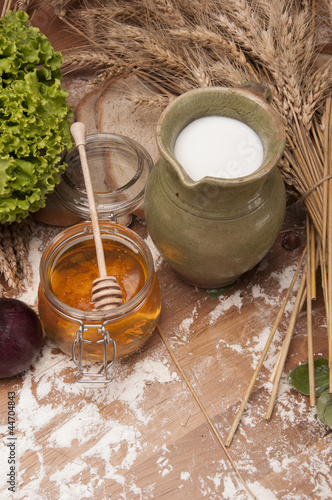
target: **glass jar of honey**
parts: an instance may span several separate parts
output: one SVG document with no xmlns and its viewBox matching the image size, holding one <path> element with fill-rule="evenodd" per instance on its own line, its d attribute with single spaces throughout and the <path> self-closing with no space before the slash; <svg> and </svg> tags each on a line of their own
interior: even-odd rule
<svg viewBox="0 0 332 500">
<path fill-rule="evenodd" d="M 73 356 L 73 360 L 79 368 L 75 379 L 80 382 L 108 382 L 112 379 L 108 370 L 115 360 L 131 354 L 141 347 L 150 337 L 158 321 L 161 307 L 160 287 L 154 269 L 152 254 L 142 238 L 129 228 L 107 221 L 100 221 L 100 227 L 108 276 L 115 276 L 121 288 L 124 297 L 123 304 L 115 308 L 102 311 L 95 310 L 91 301 L 92 282 L 99 276 L 92 226 L 91 222 L 83 222 L 67 228 L 52 240 L 43 253 L 40 264 L 40 281 L 38 297 L 39 316 L 46 335 L 64 352 Z M 83 370 L 85 360 L 89 363 L 96 361 L 102 361 L 104 369 L 103 373 L 91 374 Z"/>
</svg>

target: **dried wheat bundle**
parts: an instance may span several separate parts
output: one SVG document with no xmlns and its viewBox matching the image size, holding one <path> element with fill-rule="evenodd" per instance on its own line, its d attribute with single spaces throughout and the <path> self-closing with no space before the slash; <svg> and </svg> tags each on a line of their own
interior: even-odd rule
<svg viewBox="0 0 332 500">
<path fill-rule="evenodd" d="M 28 218 L 19 223 L 5 224 L 0 224 L 0 275 L 4 280 L 4 285 L 0 285 L 0 296 L 5 295 L 8 291 L 7 287 L 9 287 L 17 292 L 22 292 L 32 283 L 32 272 L 29 260 L 29 250 L 28 246 L 31 233 L 33 229 L 33 222 Z"/>
<path fill-rule="evenodd" d="M 280 166 L 286 185 L 302 199 L 307 209 L 307 246 L 297 272 L 301 280 L 289 326 L 272 378 L 274 382 L 267 418 L 270 419 L 289 345 L 299 312 L 306 301 L 308 314 L 308 353 L 312 403 L 314 395 L 311 307 L 311 300 L 315 297 L 316 271 L 320 266 L 326 309 L 330 365 L 332 375 L 332 188 L 331 140 L 332 134 L 331 116 L 332 58 L 324 65 L 317 65 L 318 50 L 315 37 L 316 14 L 314 0 L 204 0 L 100 0 L 96 2 L 83 1 L 79 2 L 52 0 L 55 11 L 68 26 L 84 35 L 86 42 L 80 53 L 65 53 L 64 73 L 84 66 L 94 68 L 96 75 L 91 84 L 105 85 L 117 78 L 134 72 L 155 86 L 156 96 L 150 103 L 165 104 L 176 96 L 192 88 L 212 85 L 237 86 L 248 80 L 258 81 L 269 87 L 274 95 L 272 104 L 283 118 L 287 136 L 285 154 Z M 261 361 L 254 375 L 227 441 L 230 444 L 262 362 Z M 285 307 L 283 303 L 262 356 L 263 360 Z M 332 19 L 332 0 L 326 0 L 326 25 L 330 27 Z"/>
</svg>

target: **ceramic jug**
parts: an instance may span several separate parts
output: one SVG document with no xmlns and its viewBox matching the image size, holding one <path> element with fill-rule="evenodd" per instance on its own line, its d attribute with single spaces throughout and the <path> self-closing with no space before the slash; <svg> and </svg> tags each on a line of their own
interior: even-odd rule
<svg viewBox="0 0 332 500">
<path fill-rule="evenodd" d="M 145 212 L 148 229 L 154 243 L 160 253 L 182 280 L 194 286 L 209 288 L 221 287 L 233 282 L 260 262 L 275 242 L 284 220 L 286 204 L 285 188 L 281 174 L 277 166 L 285 146 L 285 133 L 281 119 L 270 105 L 271 95 L 268 89 L 258 84 L 249 83 L 237 88 L 211 87 L 190 90 L 173 100 L 163 112 L 157 126 L 157 141 L 161 156 L 154 167 L 148 181 L 145 194 Z M 264 151 L 262 164 L 255 172 L 247 176 L 228 179 L 207 177 L 194 182 L 174 156 L 174 144 L 180 132 L 191 122 L 205 116 L 225 116 L 242 121 L 254 130 L 262 141 Z"/>
</svg>

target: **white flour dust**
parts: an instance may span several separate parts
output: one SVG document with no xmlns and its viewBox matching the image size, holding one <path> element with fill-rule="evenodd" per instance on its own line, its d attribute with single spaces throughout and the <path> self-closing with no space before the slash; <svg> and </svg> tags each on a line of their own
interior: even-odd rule
<svg viewBox="0 0 332 500">
<path fill-rule="evenodd" d="M 39 280 L 39 265 L 44 245 L 42 237 L 38 237 L 34 236 L 34 238 L 30 238 L 29 245 L 29 262 L 31 267 L 32 275 L 32 281 L 31 285 L 26 287 L 26 291 L 16 298 L 21 300 L 26 303 L 32 307 L 36 305 L 37 296 L 38 292 Z"/>
<path fill-rule="evenodd" d="M 33 470 L 35 474 L 27 476 L 25 470 L 20 470 L 20 478 L 15 499 L 43 499 L 43 482 L 49 475 L 49 481 L 55 484 L 61 500 L 76 498 L 94 498 L 94 491 L 101 481 L 113 480 L 122 486 L 126 481 L 126 475 L 145 446 L 141 430 L 145 428 L 152 417 L 153 411 L 147 412 L 141 407 L 150 384 L 155 383 L 159 384 L 176 383 L 179 379 L 178 375 L 170 370 L 169 362 L 165 359 L 155 359 L 147 357 L 136 363 L 132 372 L 121 377 L 120 369 L 109 386 L 87 388 L 73 381 L 72 361 L 69 357 L 55 350 L 51 343 L 47 343 L 43 350 L 42 355 L 35 364 L 35 370 L 25 373 L 22 388 L 17 390 L 17 404 L 16 408 L 17 430 L 19 437 L 19 462 L 29 453 L 35 454 Z M 45 465 L 47 453 L 51 449 L 66 454 L 66 464 Z M 129 418 L 123 419 L 114 415 L 108 415 L 106 409 L 113 401 L 121 401 Z M 5 494 L 1 498 L 11 498 L 5 484 L 5 480 L 0 479 L 0 490 Z M 99 478 L 99 470 L 93 465 L 97 459 L 104 464 L 103 478 Z M 80 480 L 82 473 L 89 475 L 88 485 L 83 485 Z M 39 443 L 39 435 L 46 433 L 46 445 L 42 447 Z M 163 476 L 170 470 L 170 465 L 164 462 L 161 466 Z M 5 447 L 0 443 L 0 465 L 2 465 Z M 70 461 L 71 449 L 80 450 L 80 458 L 76 458 L 76 451 Z M 137 488 L 133 482 L 126 488 L 135 492 Z M 6 433 L 4 426 L 0 431 Z"/>
<path fill-rule="evenodd" d="M 236 307 L 240 312 L 243 303 L 243 299 L 241 290 L 237 290 L 229 295 L 220 297 L 218 305 L 210 312 L 207 319 L 209 324 L 212 324 L 218 320 L 220 316 L 231 308 Z"/>
</svg>

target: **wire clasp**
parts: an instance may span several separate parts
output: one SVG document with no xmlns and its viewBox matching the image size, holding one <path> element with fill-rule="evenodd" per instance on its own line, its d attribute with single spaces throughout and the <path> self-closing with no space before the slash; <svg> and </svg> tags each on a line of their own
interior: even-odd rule
<svg viewBox="0 0 332 500">
<path fill-rule="evenodd" d="M 99 344 L 103 343 L 103 373 L 92 373 L 85 371 L 82 365 L 83 352 L 84 344 L 91 344 L 93 341 L 84 338 L 84 332 L 88 331 L 89 328 L 96 328 L 96 325 L 87 325 L 86 327 L 82 321 L 76 333 L 76 337 L 72 345 L 72 357 L 73 361 L 79 369 L 75 376 L 75 380 L 80 383 L 108 383 L 112 381 L 112 376 L 109 370 L 116 360 L 116 343 L 110 336 L 108 331 L 106 330 L 105 323 L 98 329 L 101 333 L 103 338 L 95 342 Z M 112 360 L 108 363 L 108 348 L 109 344 L 112 344 Z M 78 344 L 78 360 L 76 356 L 76 347 Z"/>
</svg>

